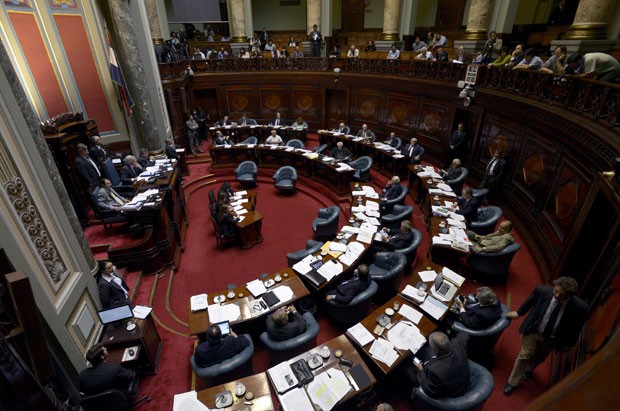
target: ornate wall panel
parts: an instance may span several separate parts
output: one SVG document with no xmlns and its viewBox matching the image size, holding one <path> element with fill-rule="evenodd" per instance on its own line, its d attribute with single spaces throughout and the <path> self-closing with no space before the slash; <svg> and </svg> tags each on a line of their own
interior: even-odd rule
<svg viewBox="0 0 620 411">
<path fill-rule="evenodd" d="M 381 118 L 380 117 L 381 104 L 383 97 L 375 91 L 361 90 L 355 91 L 352 99 L 351 118 L 360 123 L 367 123 L 370 129 L 376 128 L 376 126 L 379 122 Z"/>
<path fill-rule="evenodd" d="M 268 86 L 264 87 L 260 87 L 258 92 L 260 107 L 260 114 L 268 118 L 275 117 L 275 112 L 282 112 L 285 119 L 287 119 L 290 108 L 287 98 L 287 89 L 283 87 L 273 87 Z"/>
<path fill-rule="evenodd" d="M 239 87 L 227 87 L 224 92 L 225 92 L 226 106 L 228 110 L 224 115 L 229 115 L 232 121 L 236 121 L 243 113 L 247 114 L 249 118 L 253 118 L 258 110 L 256 106 L 256 101 L 252 97 L 254 94 L 254 89 L 247 86 L 241 86 Z M 213 119 L 214 122 L 220 119 Z"/>
<path fill-rule="evenodd" d="M 520 123 L 516 123 L 498 115 L 490 114 L 483 121 L 482 131 L 478 146 L 474 151 L 475 154 L 472 166 L 483 173 L 487 165 L 495 150 L 502 150 L 507 161 L 508 173 L 511 177 L 515 162 L 518 157 L 516 150 L 519 144 L 519 135 Z"/>
<path fill-rule="evenodd" d="M 393 97 L 388 95 L 386 98 L 387 102 L 387 118 L 385 122 L 387 127 L 402 130 L 401 137 L 406 137 L 403 133 L 407 133 L 411 128 L 415 128 L 418 117 L 418 98 Z"/>
<path fill-rule="evenodd" d="M 291 89 L 291 120 L 295 120 L 297 117 L 301 117 L 307 122 L 310 118 L 317 119 L 322 114 L 323 100 L 321 94 L 321 90 L 316 88 L 305 88 L 295 87 Z"/>
<path fill-rule="evenodd" d="M 520 154 L 518 164 L 516 164 L 513 182 L 517 188 L 518 188 L 534 203 L 536 198 L 543 190 L 548 189 L 548 181 L 551 177 L 551 164 L 553 153 L 553 148 L 534 135 L 526 134 L 523 141 L 523 147 Z"/>
</svg>

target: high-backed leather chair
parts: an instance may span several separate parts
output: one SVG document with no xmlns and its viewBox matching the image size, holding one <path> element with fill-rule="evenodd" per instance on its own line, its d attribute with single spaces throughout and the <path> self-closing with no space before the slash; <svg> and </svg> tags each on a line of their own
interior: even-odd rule
<svg viewBox="0 0 620 411">
<path fill-rule="evenodd" d="M 321 238 L 331 239 L 337 234 L 340 212 L 340 208 L 337 206 L 330 206 L 325 208 L 320 208 L 318 211 L 318 217 L 313 221 L 312 226 L 314 232 L 317 239 L 323 239 Z"/>
<path fill-rule="evenodd" d="M 250 344 L 242 351 L 234 356 L 220 363 L 205 367 L 201 367 L 197 365 L 194 359 L 194 354 L 190 358 L 190 363 L 197 377 L 202 379 L 205 388 L 246 376 L 252 374 L 252 357 L 254 353 L 254 345 L 250 336 L 244 333 L 237 338 L 247 338 Z"/>
<path fill-rule="evenodd" d="M 486 188 L 472 188 L 472 196 L 476 198 L 477 199 L 479 204 L 483 204 L 484 201 L 489 192 L 490 191 Z"/>
<path fill-rule="evenodd" d="M 378 284 L 378 291 L 374 299 L 376 303 L 382 303 L 386 301 L 397 293 L 400 277 L 405 271 L 407 264 L 407 258 L 404 254 L 396 252 L 378 252 L 373 263 L 369 265 L 369 274 L 372 280 Z"/>
<path fill-rule="evenodd" d="M 235 171 L 236 176 L 236 180 L 241 183 L 245 187 L 251 187 L 256 185 L 256 179 L 258 170 L 257 166 L 254 162 L 250 161 L 244 161 L 238 165 Z"/>
<path fill-rule="evenodd" d="M 409 270 L 416 257 L 416 253 L 418 248 L 421 243 L 422 239 L 422 235 L 420 231 L 416 229 L 412 229 L 412 241 L 407 247 L 399 249 L 395 249 L 394 252 L 397 252 L 403 254 L 407 257 L 407 264 L 406 268 Z"/>
<path fill-rule="evenodd" d="M 394 205 L 391 213 L 383 215 L 381 218 L 381 225 L 390 229 L 399 229 L 402 221 L 406 220 L 410 220 L 413 212 L 413 206 L 408 206 L 396 204 Z"/>
<path fill-rule="evenodd" d="M 296 188 L 296 182 L 298 177 L 297 172 L 295 168 L 291 166 L 282 166 L 277 170 L 273 176 L 274 184 L 275 188 L 276 188 L 282 192 L 295 192 Z"/>
<path fill-rule="evenodd" d="M 102 163 L 103 173 L 110 181 L 114 189 L 120 194 L 124 196 L 129 197 L 133 196 L 134 191 L 132 185 L 124 185 L 121 180 L 117 171 L 113 163 L 111 158 L 108 158 Z"/>
<path fill-rule="evenodd" d="M 287 259 L 288 267 L 291 267 L 298 262 L 309 255 L 318 252 L 324 243 L 310 239 L 306 243 L 306 248 L 293 252 L 287 254 Z"/>
<path fill-rule="evenodd" d="M 302 315 L 306 322 L 306 330 L 302 333 L 288 340 L 282 341 L 273 340 L 267 331 L 260 334 L 260 339 L 269 350 L 272 364 L 276 364 L 283 360 L 289 359 L 302 352 L 306 351 L 307 348 L 316 346 L 316 338 L 320 329 L 319 325 L 311 312 L 307 312 Z"/>
<path fill-rule="evenodd" d="M 84 395 L 80 392 L 80 407 L 85 411 L 122 411 L 129 410 L 134 406 L 144 401 L 151 402 L 151 397 L 147 395 L 140 397 L 139 399 L 133 400 L 129 393 L 136 392 L 138 380 L 134 379 L 129 383 L 127 391 L 124 392 L 118 389 L 112 389 L 104 391 L 100 393 L 89 395 Z"/>
<path fill-rule="evenodd" d="M 296 139 L 290 139 L 286 144 L 286 146 L 302 149 L 305 149 L 305 145 L 302 140 Z"/>
<path fill-rule="evenodd" d="M 107 236 L 108 232 L 108 227 L 113 224 L 118 223 L 127 222 L 126 215 L 112 210 L 103 210 L 99 208 L 97 198 L 101 187 L 95 187 L 91 193 L 91 198 L 92 208 L 95 215 L 101 221 L 104 228 L 104 232 Z"/>
<path fill-rule="evenodd" d="M 392 199 L 387 200 L 382 203 L 383 209 L 383 214 L 387 214 L 391 213 L 394 206 L 398 204 L 400 205 L 404 205 L 406 196 L 408 192 L 408 188 L 404 185 L 400 185 L 401 189 L 400 194 L 396 197 Z"/>
<path fill-rule="evenodd" d="M 398 137 L 394 137 L 394 139 L 396 142 L 396 146 L 393 147 L 397 150 L 399 150 L 402 146 L 402 139 Z"/>
<path fill-rule="evenodd" d="M 445 181 L 447 185 L 448 184 L 458 196 L 461 196 L 464 183 L 468 175 L 468 169 L 464 167 L 460 167 L 462 171 L 460 176 L 455 179 Z"/>
<path fill-rule="evenodd" d="M 353 298 L 349 304 L 342 304 L 332 300 L 326 303 L 326 310 L 328 315 L 336 322 L 342 325 L 349 326 L 358 322 L 366 316 L 371 305 L 372 300 L 378 289 L 378 285 L 375 281 L 371 281 L 367 289 L 363 291 Z"/>
<path fill-rule="evenodd" d="M 469 228 L 476 233 L 480 235 L 485 235 L 489 234 L 493 232 L 497 223 L 503 215 L 503 212 L 501 208 L 496 206 L 490 206 L 486 207 L 482 207 L 478 208 L 477 213 L 477 221 L 473 221 L 469 223 Z"/>
<path fill-rule="evenodd" d="M 327 149 L 328 145 L 327 144 L 323 144 L 316 147 L 312 150 L 313 152 L 321 154 Z"/>
<path fill-rule="evenodd" d="M 492 325 L 484 329 L 476 330 L 466 327 L 462 322 L 454 322 L 451 327 L 454 331 L 467 333 L 470 337 L 468 344 L 468 354 L 469 358 L 485 366 L 490 367 L 493 363 L 493 350 L 502 333 L 510 324 L 510 320 L 503 315 L 509 311 L 509 307 L 501 303 L 502 313 L 499 319 Z"/>
<path fill-rule="evenodd" d="M 487 277 L 494 277 L 504 279 L 507 274 L 510 264 L 514 256 L 521 248 L 518 243 L 514 242 L 499 253 L 491 253 L 479 252 L 473 253 L 468 256 L 467 261 L 476 272 Z"/>
<path fill-rule="evenodd" d="M 238 144 L 249 144 L 247 145 L 254 144 L 258 144 L 258 138 L 254 136 L 250 136 L 243 141 Z"/>
<path fill-rule="evenodd" d="M 367 156 L 362 156 L 355 160 L 350 162 L 348 165 L 356 170 L 353 176 L 353 180 L 364 181 L 368 181 L 370 174 L 370 170 L 372 166 L 373 162 L 372 158 Z"/>
<path fill-rule="evenodd" d="M 469 359 L 470 378 L 468 391 L 464 394 L 458 397 L 433 398 L 428 396 L 421 387 L 415 388 L 414 406 L 416 410 L 420 409 L 449 411 L 463 411 L 476 410 L 480 409 L 485 402 L 491 395 L 494 387 L 494 382 L 493 375 L 484 367 L 470 360 Z"/>
</svg>

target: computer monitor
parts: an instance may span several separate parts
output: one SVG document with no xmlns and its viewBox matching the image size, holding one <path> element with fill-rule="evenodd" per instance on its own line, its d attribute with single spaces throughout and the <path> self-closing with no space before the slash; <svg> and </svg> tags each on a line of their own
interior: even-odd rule
<svg viewBox="0 0 620 411">
<path fill-rule="evenodd" d="M 443 274 L 439 273 L 436 277 L 435 279 L 434 286 L 437 291 L 441 288 L 442 285 L 444 280 L 443 278 Z"/>
<path fill-rule="evenodd" d="M 122 321 L 128 319 L 133 318 L 133 312 L 131 306 L 128 304 L 116 307 L 113 307 L 99 311 L 98 312 L 99 317 L 103 325 Z"/>
</svg>

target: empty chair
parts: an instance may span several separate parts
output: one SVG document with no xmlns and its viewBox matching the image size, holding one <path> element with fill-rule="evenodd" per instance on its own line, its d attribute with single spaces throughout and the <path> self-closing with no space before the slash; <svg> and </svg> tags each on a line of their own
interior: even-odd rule
<svg viewBox="0 0 620 411">
<path fill-rule="evenodd" d="M 393 147 L 397 150 L 399 150 L 401 148 L 402 144 L 402 139 L 398 137 L 394 137 L 395 142 L 396 140 L 396 145 Z"/>
<path fill-rule="evenodd" d="M 477 199 L 479 204 L 482 204 L 484 201 L 489 192 L 490 191 L 486 188 L 472 188 L 472 195 Z"/>
<path fill-rule="evenodd" d="M 413 206 L 408 206 L 396 204 L 393 207 L 392 213 L 381 216 L 381 226 L 391 229 L 399 229 L 400 223 L 404 220 L 410 220 L 413 212 Z"/>
<path fill-rule="evenodd" d="M 395 249 L 394 251 L 405 255 L 407 259 L 407 269 L 411 269 L 410 268 L 415 259 L 417 250 L 422 240 L 422 235 L 420 231 L 416 229 L 412 229 L 412 241 L 407 247 L 399 249 Z"/>
<path fill-rule="evenodd" d="M 477 213 L 477 221 L 473 221 L 469 223 L 469 228 L 473 231 L 480 235 L 485 235 L 489 234 L 493 232 L 496 225 L 502 216 L 503 212 L 501 208 L 496 206 L 490 206 L 486 207 L 482 207 L 478 208 Z"/>
<path fill-rule="evenodd" d="M 306 330 L 302 333 L 288 340 L 282 341 L 277 341 L 271 338 L 267 331 L 260 334 L 260 339 L 269 350 L 272 364 L 278 363 L 283 360 L 289 359 L 311 347 L 316 346 L 316 336 L 318 335 L 320 328 L 312 313 L 307 312 L 302 315 L 306 323 Z"/>
<path fill-rule="evenodd" d="M 302 141 L 298 139 L 290 139 L 286 144 L 286 146 L 302 149 L 305 149 L 305 145 L 304 145 L 303 141 Z"/>
<path fill-rule="evenodd" d="M 515 242 L 505 248 L 501 252 L 493 253 L 478 252 L 470 254 L 467 259 L 467 261 L 476 272 L 488 277 L 504 279 L 507 274 L 510 264 L 516 252 L 520 250 L 520 245 Z"/>
<path fill-rule="evenodd" d="M 273 176 L 274 184 L 275 188 L 276 188 L 282 192 L 295 192 L 296 188 L 297 172 L 295 168 L 291 166 L 282 166 L 277 170 Z"/>
<path fill-rule="evenodd" d="M 404 254 L 396 252 L 378 252 L 373 263 L 369 265 L 369 274 L 372 280 L 378 284 L 378 291 L 375 297 L 375 302 L 382 303 L 386 301 L 397 293 L 400 276 L 405 270 L 407 263 L 407 258 Z"/>
<path fill-rule="evenodd" d="M 378 285 L 375 281 L 371 281 L 367 289 L 357 295 L 347 304 L 337 303 L 334 299 L 326 303 L 327 314 L 336 322 L 343 325 L 348 326 L 352 325 L 358 322 L 366 316 L 371 305 L 372 300 L 378 289 Z"/>
<path fill-rule="evenodd" d="M 238 144 L 257 144 L 258 142 L 258 138 L 254 136 L 250 136 Z"/>
<path fill-rule="evenodd" d="M 427 409 L 447 411 L 464 411 L 480 409 L 485 402 L 490 396 L 494 387 L 494 382 L 493 375 L 484 367 L 470 360 L 469 361 L 470 378 L 468 391 L 464 394 L 458 397 L 451 397 L 433 398 L 428 396 L 420 386 L 415 389 L 414 405 L 415 409 Z M 419 406 L 421 402 L 426 408 Z"/>
<path fill-rule="evenodd" d="M 510 324 L 510 320 L 503 315 L 510 310 L 507 305 L 501 304 L 502 314 L 494 324 L 487 328 L 478 330 L 470 329 L 460 322 L 454 322 L 452 325 L 452 330 L 467 333 L 470 337 L 468 344 L 468 354 L 469 358 L 485 366 L 490 367 L 493 362 L 493 350 L 502 333 Z"/>
<path fill-rule="evenodd" d="M 108 227 L 115 223 L 128 222 L 125 214 L 111 210 L 102 210 L 98 205 L 98 197 L 101 187 L 95 187 L 91 193 L 91 198 L 92 208 L 95 215 L 101 222 L 104 228 L 104 232 L 107 236 L 108 232 Z"/>
<path fill-rule="evenodd" d="M 340 208 L 337 206 L 329 206 L 329 207 L 318 209 L 318 217 L 313 221 L 312 226 L 314 232 L 317 239 L 331 239 L 337 234 L 340 212 Z"/>
<path fill-rule="evenodd" d="M 446 180 L 446 184 L 448 184 L 458 196 L 461 196 L 464 183 L 468 175 L 468 171 L 466 167 L 461 167 L 462 172 L 461 173 L 461 174 L 458 178 L 450 180 Z"/>
<path fill-rule="evenodd" d="M 382 203 L 384 208 L 383 207 L 383 212 L 384 214 L 388 214 L 392 212 L 393 207 L 397 204 L 404 205 L 406 196 L 407 196 L 408 190 L 407 186 L 401 185 L 401 190 L 400 194 L 396 197 L 392 199 L 387 200 Z"/>
<path fill-rule="evenodd" d="M 245 187 L 251 187 L 256 185 L 256 179 L 258 170 L 257 166 L 254 162 L 250 161 L 244 161 L 238 165 L 235 171 L 236 176 L 236 180 L 241 183 Z"/>
<path fill-rule="evenodd" d="M 356 170 L 353 176 L 354 179 L 360 181 L 367 181 L 370 176 L 370 170 L 372 166 L 373 162 L 372 158 L 367 156 L 363 156 L 349 163 L 349 166 Z"/>
<path fill-rule="evenodd" d="M 316 147 L 312 150 L 313 152 L 321 154 L 327 149 L 328 145 L 327 144 L 323 144 Z"/>
<path fill-rule="evenodd" d="M 306 248 L 293 252 L 287 254 L 288 267 L 292 267 L 295 264 L 300 261 L 307 256 L 314 253 L 318 252 L 324 243 L 310 239 L 306 243 Z"/>
<path fill-rule="evenodd" d="M 206 367 L 201 367 L 197 365 L 194 359 L 194 354 L 190 358 L 190 363 L 197 377 L 201 378 L 206 388 L 238 378 L 244 377 L 252 374 L 252 357 L 254 353 L 254 346 L 251 337 L 245 334 L 237 338 L 248 338 L 250 345 L 239 353 L 230 358 L 223 361 L 223 362 Z"/>
</svg>

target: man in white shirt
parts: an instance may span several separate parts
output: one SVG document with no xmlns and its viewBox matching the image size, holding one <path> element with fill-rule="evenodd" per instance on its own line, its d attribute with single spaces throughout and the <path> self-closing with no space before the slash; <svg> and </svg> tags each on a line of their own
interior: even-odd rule
<svg viewBox="0 0 620 411">
<path fill-rule="evenodd" d="M 280 145 L 284 144 L 282 138 L 278 135 L 276 130 L 274 129 L 275 130 L 271 130 L 271 135 L 265 140 L 266 144 L 276 145 Z"/>
<path fill-rule="evenodd" d="M 400 52 L 396 47 L 396 45 L 392 45 L 391 48 L 392 49 L 388 52 L 387 59 L 390 60 L 395 60 L 399 58 L 400 56 Z"/>
<path fill-rule="evenodd" d="M 347 54 L 347 58 L 355 58 L 359 57 L 359 50 L 354 46 L 356 45 L 351 45 L 351 46 Z"/>
<path fill-rule="evenodd" d="M 567 62 L 567 66 L 580 77 L 589 78 L 595 78 L 600 81 L 613 82 L 620 74 L 620 64 L 614 57 L 604 53 L 596 52 L 598 53 L 588 53 L 583 56 L 578 54 L 569 56 Z"/>
</svg>

